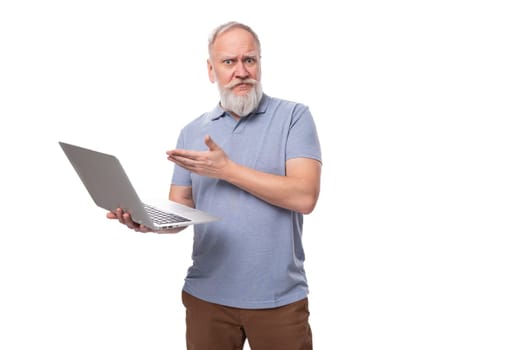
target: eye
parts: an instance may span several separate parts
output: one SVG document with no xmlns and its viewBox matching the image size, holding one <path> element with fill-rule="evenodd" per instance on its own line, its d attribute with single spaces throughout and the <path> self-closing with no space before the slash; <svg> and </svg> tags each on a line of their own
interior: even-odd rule
<svg viewBox="0 0 525 350">
<path fill-rule="evenodd" d="M 248 64 L 254 64 L 256 63 L 256 59 L 253 57 L 249 57 L 245 58 L 244 62 Z"/>
<path fill-rule="evenodd" d="M 227 59 L 223 60 L 223 63 L 227 65 L 229 65 L 233 64 L 233 60 L 231 59 Z"/>
</svg>

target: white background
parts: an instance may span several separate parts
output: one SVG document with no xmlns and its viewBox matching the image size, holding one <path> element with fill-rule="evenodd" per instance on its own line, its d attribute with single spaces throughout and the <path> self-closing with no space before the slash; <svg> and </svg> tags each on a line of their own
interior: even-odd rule
<svg viewBox="0 0 525 350">
<path fill-rule="evenodd" d="M 57 143 L 61 140 L 117 154 L 141 193 L 167 197 L 172 166 L 163 153 L 174 146 L 181 127 L 217 103 L 217 92 L 206 76 L 207 36 L 213 27 L 231 19 L 246 22 L 258 32 L 262 41 L 263 87 L 268 94 L 309 104 L 318 126 L 324 160 L 321 198 L 315 211 L 305 218 L 304 240 L 310 285 L 311 322 L 316 349 L 461 349 L 525 349 L 525 305 L 525 157 L 524 99 L 525 95 L 525 14 L 516 1 L 259 1 L 42 1 L 6 0 L 0 4 L 0 41 L 1 191 L 3 211 L 0 233 L 0 349 L 184 349 L 184 311 L 179 294 L 190 259 L 192 230 L 175 235 L 138 235 L 105 218 L 105 211 L 95 207 Z"/>
</svg>

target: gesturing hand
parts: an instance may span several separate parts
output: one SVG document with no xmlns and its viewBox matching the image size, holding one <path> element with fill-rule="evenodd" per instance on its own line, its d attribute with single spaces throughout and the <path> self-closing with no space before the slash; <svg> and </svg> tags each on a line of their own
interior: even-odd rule
<svg viewBox="0 0 525 350">
<path fill-rule="evenodd" d="M 199 175 L 217 178 L 221 178 L 227 165 L 229 164 L 230 160 L 226 154 L 212 139 L 209 135 L 205 135 L 204 141 L 208 148 L 208 151 L 195 151 L 178 149 L 167 151 L 168 159 L 178 165 L 186 169 Z"/>
</svg>

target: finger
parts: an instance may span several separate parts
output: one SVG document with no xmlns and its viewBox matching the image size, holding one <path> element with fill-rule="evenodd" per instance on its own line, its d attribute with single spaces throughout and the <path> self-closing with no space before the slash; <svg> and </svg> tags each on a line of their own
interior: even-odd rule
<svg viewBox="0 0 525 350">
<path fill-rule="evenodd" d="M 123 210 L 121 208 L 117 208 L 115 212 L 114 213 L 116 217 L 119 221 L 120 223 L 124 223 L 123 216 Z"/>
<path fill-rule="evenodd" d="M 125 212 L 119 209 L 117 212 L 117 215 L 119 219 L 120 223 L 127 225 L 125 216 L 126 214 Z"/>
<path fill-rule="evenodd" d="M 210 151 L 219 150 L 220 148 L 209 135 L 206 135 L 204 141 L 205 143 L 208 147 Z"/>
<path fill-rule="evenodd" d="M 202 152 L 186 150 L 174 149 L 176 150 L 171 150 L 166 152 L 170 158 L 179 157 L 180 157 L 188 159 L 198 159 L 201 155 L 202 157 Z"/>
<path fill-rule="evenodd" d="M 132 229 L 136 229 L 137 228 L 137 224 L 132 220 L 130 215 L 129 213 L 125 213 L 122 215 L 123 219 L 123 223 L 128 226 L 128 227 Z"/>
<path fill-rule="evenodd" d="M 199 161 L 182 157 L 180 157 L 176 156 L 169 159 L 172 161 L 176 164 L 186 169 L 191 170 L 195 168 L 200 164 L 203 162 Z"/>
<path fill-rule="evenodd" d="M 146 225 L 141 224 L 136 230 L 137 232 L 148 233 L 153 231 L 148 227 L 144 226 Z"/>
</svg>

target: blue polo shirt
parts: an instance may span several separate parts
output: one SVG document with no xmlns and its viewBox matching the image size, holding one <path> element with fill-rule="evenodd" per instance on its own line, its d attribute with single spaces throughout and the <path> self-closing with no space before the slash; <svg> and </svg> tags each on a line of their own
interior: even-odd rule
<svg viewBox="0 0 525 350">
<path fill-rule="evenodd" d="M 271 308 L 288 304 L 306 297 L 309 291 L 303 263 L 305 258 L 302 242 L 303 215 L 299 213 L 269 204 L 225 181 L 197 175 L 175 165 L 171 184 L 191 187 L 196 207 L 221 217 L 219 221 L 194 226 L 193 261 L 185 279 L 184 290 L 196 297 L 213 303 L 242 308 Z M 219 106 L 197 118 L 181 130 L 177 145 L 178 149 L 207 150 L 204 139 L 207 134 L 224 150 L 230 159 L 242 165 L 267 173 L 285 175 L 285 162 L 292 158 L 310 158 L 321 161 L 321 151 L 315 124 L 308 107 L 301 104 L 274 98 L 264 95 L 256 112 L 237 121 Z"/>
</svg>

